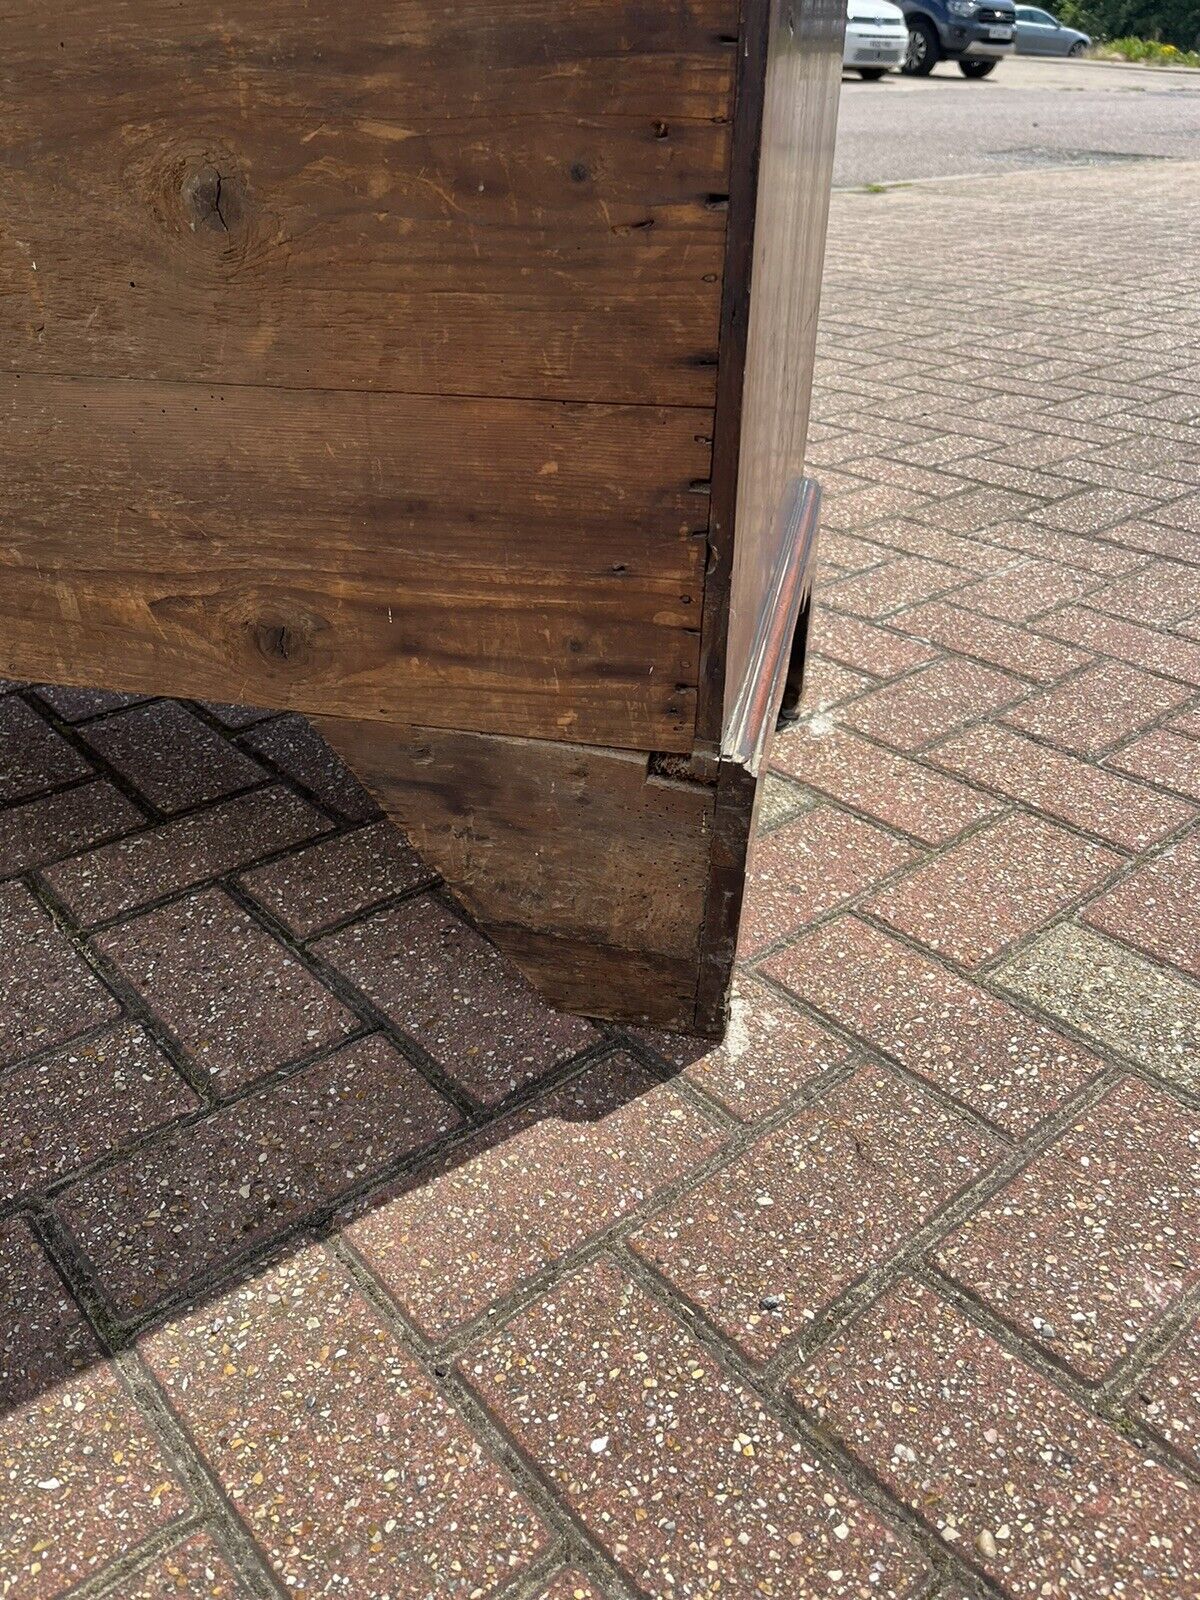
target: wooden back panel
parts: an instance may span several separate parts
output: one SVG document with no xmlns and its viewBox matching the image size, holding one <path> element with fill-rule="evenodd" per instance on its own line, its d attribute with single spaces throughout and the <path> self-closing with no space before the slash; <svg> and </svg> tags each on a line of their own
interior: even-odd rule
<svg viewBox="0 0 1200 1600">
<path fill-rule="evenodd" d="M 736 0 L 466 0 L 447 7 L 420 0 L 230 0 L 219 7 L 166 0 L 14 0 L 5 17 L 5 92 L 0 136 L 0 673 L 642 749 L 688 750 L 694 734 L 737 16 Z"/>
<path fill-rule="evenodd" d="M 6 309 L 0 341 L 6 367 L 45 374 L 708 406 L 712 401 L 724 220 L 732 69 L 734 0 L 453 0 L 221 0 L 54 0 L 15 0 L 5 8 L 0 263 Z"/>
</svg>

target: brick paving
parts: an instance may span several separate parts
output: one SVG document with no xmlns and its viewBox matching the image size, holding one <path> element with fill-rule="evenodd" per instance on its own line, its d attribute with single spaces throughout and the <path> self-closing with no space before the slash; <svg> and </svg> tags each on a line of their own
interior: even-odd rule
<svg viewBox="0 0 1200 1600">
<path fill-rule="evenodd" d="M 1187 341 L 1200 301 L 1188 264 L 1200 231 L 1200 166 L 1134 163 L 834 197 L 810 458 L 828 493 L 806 718 L 775 745 L 729 1035 L 722 1047 L 553 1015 L 515 979 L 302 718 L 212 703 L 169 704 L 65 687 L 3 685 L 0 722 L 0 1600 L 349 1596 L 372 1600 L 633 1600 L 640 1596 L 809 1600 L 1181 1600 L 1200 1593 L 1200 371 Z"/>
</svg>

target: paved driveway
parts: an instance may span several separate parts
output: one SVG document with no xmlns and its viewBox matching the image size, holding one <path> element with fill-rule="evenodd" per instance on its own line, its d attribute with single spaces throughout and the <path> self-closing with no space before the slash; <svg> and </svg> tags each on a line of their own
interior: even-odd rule
<svg viewBox="0 0 1200 1600">
<path fill-rule="evenodd" d="M 928 79 L 909 79 L 893 73 L 874 85 L 849 75 L 844 78 L 834 184 L 850 187 L 873 183 L 1154 157 L 1196 158 L 1200 148 L 1200 71 L 1161 70 L 1083 61 L 1043 61 L 1018 56 L 1002 62 L 988 79 L 968 82 L 951 62 L 939 65 Z"/>
<path fill-rule="evenodd" d="M 1154 162 L 835 198 L 812 455 L 828 491 L 809 721 L 780 742 L 757 859 L 735 1022 L 722 1050 L 552 1018 L 495 962 L 302 722 L 219 706 L 130 705 L 76 691 L 11 689 L 0 701 L 5 756 L 0 821 L 0 1260 L 7 1300 L 0 1365 L 0 1595 L 408 1597 L 831 1597 L 1182 1600 L 1200 1587 L 1200 936 L 1200 289 L 1200 168 Z"/>
</svg>

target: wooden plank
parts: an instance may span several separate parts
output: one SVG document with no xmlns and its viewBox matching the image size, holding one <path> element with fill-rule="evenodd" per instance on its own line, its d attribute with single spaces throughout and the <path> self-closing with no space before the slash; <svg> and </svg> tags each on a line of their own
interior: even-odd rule
<svg viewBox="0 0 1200 1600">
<path fill-rule="evenodd" d="M 716 787 L 652 775 L 645 756 L 557 743 L 506 739 L 320 718 L 316 724 L 479 923 L 552 1003 L 595 1015 L 690 1029 L 694 1026 L 701 937 L 708 886 Z"/>
<path fill-rule="evenodd" d="M 707 499 L 693 487 L 706 470 L 705 413 L 679 410 L 30 378 L 0 380 L 0 674 L 229 701 L 665 751 L 689 749 L 694 718 Z"/>
<path fill-rule="evenodd" d="M 471 0 L 432 9 L 421 0 L 229 1 L 218 8 L 160 0 L 63 0 L 52 6 L 19 0 L 5 8 L 3 117 L 0 126 L 0 362 L 14 372 L 711 406 L 714 389 L 737 0 Z"/>
<path fill-rule="evenodd" d="M 708 888 L 697 963 L 694 1019 L 688 1031 L 715 1038 L 723 1037 L 726 1027 L 750 848 L 761 780 L 738 760 L 720 760 L 708 868 Z"/>
<path fill-rule="evenodd" d="M 802 477 L 839 91 L 845 9 L 840 0 L 746 0 L 743 28 L 745 65 L 739 91 L 731 192 L 730 240 L 713 467 L 710 577 L 705 600 L 702 685 L 697 732 L 707 739 L 721 738 L 727 731 L 754 658 L 755 642 L 788 556 L 779 545 L 789 526 L 784 502 Z"/>
</svg>

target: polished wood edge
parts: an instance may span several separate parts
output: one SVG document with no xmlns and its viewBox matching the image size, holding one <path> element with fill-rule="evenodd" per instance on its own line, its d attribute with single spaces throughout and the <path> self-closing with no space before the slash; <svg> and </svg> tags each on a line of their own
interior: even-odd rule
<svg viewBox="0 0 1200 1600">
<path fill-rule="evenodd" d="M 747 669 L 731 708 L 722 739 L 722 758 L 737 762 L 756 776 L 762 768 L 787 678 L 803 663 L 794 660 L 793 642 L 797 634 L 797 622 L 810 597 L 815 564 L 814 559 L 819 523 L 821 491 L 814 478 L 794 478 L 778 512 L 784 525 L 779 545 L 779 556 L 760 609 L 754 644 Z"/>
<path fill-rule="evenodd" d="M 720 1040 L 726 1028 L 749 852 L 765 760 L 786 682 L 803 669 L 820 503 L 820 487 L 810 478 L 795 479 L 779 510 L 783 526 L 778 560 L 759 617 L 759 625 L 749 666 L 732 711 L 719 763 L 705 910 L 698 965 L 694 1033 Z"/>
<path fill-rule="evenodd" d="M 743 402 L 748 345 L 763 113 L 765 104 L 771 0 L 742 0 L 739 14 L 737 67 L 734 87 L 727 223 L 720 321 L 710 489 L 707 568 L 701 627 L 701 656 L 696 722 L 697 742 L 721 740 L 725 701 L 725 662 L 734 554 L 734 532 L 741 444 Z"/>
</svg>

